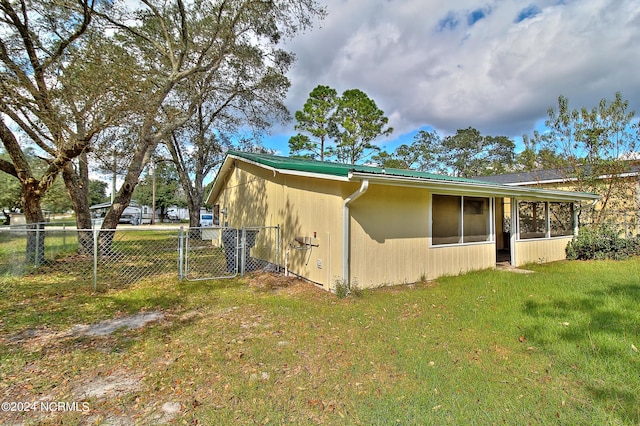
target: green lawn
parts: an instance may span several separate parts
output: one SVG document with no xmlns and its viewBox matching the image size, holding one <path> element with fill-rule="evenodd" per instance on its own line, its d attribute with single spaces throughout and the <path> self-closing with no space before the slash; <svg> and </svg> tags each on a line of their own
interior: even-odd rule
<svg viewBox="0 0 640 426">
<path fill-rule="evenodd" d="M 65 280 L 64 276 L 9 278 L 0 283 L 0 387 L 3 401 L 30 401 L 46 398 L 55 401 L 88 401 L 89 412 L 54 413 L 45 419 L 36 413 L 0 413 L 1 420 L 68 424 L 133 423 L 220 424 L 514 424 L 640 424 L 640 258 L 626 261 L 568 262 L 529 266 L 536 273 L 527 275 L 498 271 L 484 271 L 427 283 L 362 292 L 361 296 L 340 299 L 311 285 L 263 276 L 245 279 L 178 283 L 173 274 L 92 295 L 90 286 Z M 146 311 L 163 311 L 164 319 L 140 329 L 124 330 L 102 337 L 75 337 L 64 334 L 76 324 L 85 324 Z M 80 390 L 108 378 L 130 378 L 119 390 L 86 396 Z M 162 412 L 163 403 L 177 403 L 180 410 L 173 415 Z"/>
</svg>

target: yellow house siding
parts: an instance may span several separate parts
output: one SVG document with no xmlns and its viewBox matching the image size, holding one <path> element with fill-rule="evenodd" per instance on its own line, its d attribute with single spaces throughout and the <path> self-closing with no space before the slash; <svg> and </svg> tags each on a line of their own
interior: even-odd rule
<svg viewBox="0 0 640 426">
<path fill-rule="evenodd" d="M 426 276 L 430 279 L 434 279 L 440 276 L 449 275 L 458 275 L 466 272 L 491 268 L 495 268 L 496 260 L 495 244 L 491 243 L 483 243 L 479 244 L 471 244 L 467 245 L 432 247 L 429 253 L 429 272 Z"/>
<path fill-rule="evenodd" d="M 280 174 L 248 163 L 237 162 L 235 167 L 228 175 L 224 188 L 214 202 L 228 211 L 227 221 L 229 226 L 239 228 L 243 226 L 281 226 L 281 247 L 280 258 L 271 260 L 284 266 L 287 248 L 289 248 L 289 271 L 327 287 L 341 272 L 342 265 L 341 248 L 341 225 L 340 216 L 336 216 L 336 212 L 341 212 L 343 187 L 334 181 L 329 180 Z M 314 237 L 318 247 L 312 247 L 308 250 L 298 250 L 299 244 L 295 242 L 295 236 Z M 261 243 L 259 233 L 256 245 Z"/>
<path fill-rule="evenodd" d="M 351 263 L 350 278 L 363 288 L 417 281 L 425 271 L 426 257 L 429 241 L 428 211 L 430 194 L 427 190 L 375 185 L 371 185 L 366 193 L 351 205 L 350 209 L 351 221 L 351 238 L 350 251 Z"/>
<path fill-rule="evenodd" d="M 291 271 L 328 288 L 332 287 L 336 277 L 340 276 L 342 268 L 342 251 L 341 247 L 342 227 L 340 212 L 342 208 L 342 192 L 341 185 L 333 181 L 295 176 L 284 176 L 285 184 L 282 203 L 279 209 L 279 216 L 282 226 L 282 237 L 283 245 L 290 248 L 289 267 Z M 296 249 L 300 245 L 294 241 L 297 236 L 313 238 L 318 247 L 311 247 L 309 251 Z"/>
<path fill-rule="evenodd" d="M 277 204 L 282 192 L 282 178 L 270 176 L 268 171 L 246 163 L 241 163 L 228 174 L 225 186 L 213 204 L 219 204 L 221 209 L 227 209 L 228 215 L 220 220 L 226 221 L 230 227 L 253 226 L 273 226 L 278 224 L 272 206 Z"/>
<path fill-rule="evenodd" d="M 350 278 L 363 288 L 415 282 L 422 278 L 433 279 L 443 275 L 456 275 L 462 272 L 496 267 L 495 243 L 488 243 L 430 247 L 430 205 L 431 193 L 424 189 L 372 185 L 368 191 L 351 206 L 351 265 Z"/>
<path fill-rule="evenodd" d="M 516 253 L 515 266 L 521 266 L 529 263 L 548 262 L 566 259 L 566 247 L 573 237 L 561 237 L 549 239 L 542 239 L 520 240 L 516 241 Z"/>
</svg>

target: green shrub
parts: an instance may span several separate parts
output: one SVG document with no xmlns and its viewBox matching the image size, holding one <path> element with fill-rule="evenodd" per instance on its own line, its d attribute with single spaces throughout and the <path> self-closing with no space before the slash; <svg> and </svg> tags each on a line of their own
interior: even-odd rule
<svg viewBox="0 0 640 426">
<path fill-rule="evenodd" d="M 581 260 L 608 259 L 619 260 L 640 254 L 640 239 L 636 237 L 626 239 L 621 237 L 617 229 L 610 225 L 604 225 L 599 227 L 586 227 L 581 229 L 578 235 L 574 237 L 567 247 L 566 251 L 568 259 L 575 260 Z"/>
<path fill-rule="evenodd" d="M 345 298 L 349 293 L 349 289 L 348 282 L 347 282 L 343 280 L 336 280 L 335 285 L 335 293 L 338 298 Z"/>
</svg>

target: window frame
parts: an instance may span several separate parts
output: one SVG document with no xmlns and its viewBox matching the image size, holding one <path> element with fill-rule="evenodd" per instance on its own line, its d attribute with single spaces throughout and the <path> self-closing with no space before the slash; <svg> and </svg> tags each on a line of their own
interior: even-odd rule
<svg viewBox="0 0 640 426">
<path fill-rule="evenodd" d="M 464 195 L 452 193 L 432 193 L 430 201 L 430 247 L 435 248 L 484 244 L 495 244 L 495 197 L 476 195 Z M 459 207 L 457 210 L 458 216 L 457 227 L 458 229 L 457 242 L 443 243 L 438 243 L 434 242 L 434 199 L 438 197 L 455 197 L 460 199 Z M 465 215 L 478 215 L 486 216 L 486 240 L 478 241 L 465 241 Z M 464 198 L 471 199 L 472 204 L 467 205 Z M 481 212 L 477 212 L 479 202 L 481 202 Z M 437 237 L 440 238 L 454 238 L 453 237 Z M 483 212 L 486 205 L 487 211 Z M 467 234 L 467 238 L 472 237 Z"/>
<path fill-rule="evenodd" d="M 577 224 L 576 216 L 576 212 L 575 203 L 571 202 L 549 202 L 549 227 L 550 237 L 552 238 L 573 237 L 576 233 L 576 222 Z M 569 228 L 571 233 L 563 234 L 558 232 L 556 227 L 554 233 L 554 222 L 558 222 L 562 223 L 562 220 L 554 220 L 551 207 L 552 204 L 560 205 L 565 204 L 570 206 L 570 211 L 571 223 Z"/>
<path fill-rule="evenodd" d="M 559 201 L 545 201 L 533 200 L 520 199 L 516 200 L 517 226 L 517 241 L 534 241 L 538 240 L 566 238 L 573 237 L 576 233 L 576 225 L 577 221 L 576 214 L 575 203 L 568 201 L 563 202 Z M 522 237 L 522 224 L 521 205 L 524 203 L 530 203 L 543 204 L 545 217 L 544 221 L 545 227 L 543 236 Z M 570 210 L 571 214 L 571 225 L 572 232 L 569 234 L 562 234 L 560 235 L 552 232 L 551 205 L 554 204 L 569 204 L 572 206 Z"/>
</svg>

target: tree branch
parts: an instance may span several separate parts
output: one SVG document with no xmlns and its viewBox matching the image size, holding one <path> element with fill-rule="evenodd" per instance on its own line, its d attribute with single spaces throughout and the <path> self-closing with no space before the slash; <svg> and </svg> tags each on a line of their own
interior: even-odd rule
<svg viewBox="0 0 640 426">
<path fill-rule="evenodd" d="M 22 182 L 23 182 L 32 177 L 32 172 L 26 157 L 19 144 L 13 132 L 9 129 L 4 120 L 0 120 L 0 139 L 2 142 L 13 163 L 12 165 L 14 173 L 10 173 L 3 168 L 3 170 L 16 177 Z"/>
<path fill-rule="evenodd" d="M 69 45 L 82 36 L 87 30 L 92 19 L 94 0 L 89 1 L 83 0 L 77 0 L 82 11 L 82 19 L 80 23 L 72 34 L 66 38 L 62 38 L 56 50 L 43 62 L 43 68 L 46 69 L 52 63 L 58 60 L 64 53 Z"/>
<path fill-rule="evenodd" d="M 5 160 L 1 159 L 0 160 L 0 171 L 2 171 L 16 178 L 17 179 L 19 179 L 17 172 L 13 164 Z"/>
</svg>

